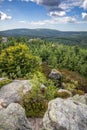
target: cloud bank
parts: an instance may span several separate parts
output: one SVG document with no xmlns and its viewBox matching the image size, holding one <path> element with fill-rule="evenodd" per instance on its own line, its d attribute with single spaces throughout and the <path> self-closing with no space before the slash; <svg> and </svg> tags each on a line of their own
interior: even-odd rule
<svg viewBox="0 0 87 130">
<path fill-rule="evenodd" d="M 64 17 L 66 14 L 66 20 L 67 18 L 67 13 L 72 11 L 72 9 L 76 7 L 81 8 L 83 8 L 85 11 L 87 8 L 87 0 L 22 0 L 20 1 L 30 2 L 28 1 L 35 2 L 37 4 L 45 6 L 48 10 L 48 15 L 54 17 Z"/>
</svg>

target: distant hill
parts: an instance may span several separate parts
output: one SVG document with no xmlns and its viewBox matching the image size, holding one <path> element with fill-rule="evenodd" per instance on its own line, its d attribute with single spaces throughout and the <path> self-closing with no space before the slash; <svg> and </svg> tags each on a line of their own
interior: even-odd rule
<svg viewBox="0 0 87 130">
<path fill-rule="evenodd" d="M 47 29 L 14 29 L 12 30 L 0 31 L 0 35 L 3 36 L 30 36 L 41 37 L 45 37 L 50 36 L 48 37 L 53 36 L 58 36 L 60 33 L 61 32 L 57 30 Z"/>
<path fill-rule="evenodd" d="M 63 36 L 61 37 L 66 36 L 75 36 L 79 35 L 77 36 L 82 35 L 87 35 L 87 32 L 75 32 L 69 31 L 71 32 L 65 32 L 51 29 L 11 29 L 13 30 L 0 31 L 0 35 L 3 36 L 33 36 L 37 37 L 35 36 L 40 37 L 51 37 L 51 36 L 56 37 Z"/>
<path fill-rule="evenodd" d="M 13 30 L 0 31 L 0 36 L 8 36 L 6 37 L 13 36 L 17 37 L 22 36 L 26 36 L 30 38 L 34 38 L 32 37 L 36 38 L 36 37 L 51 41 L 53 41 L 65 44 L 72 45 L 81 45 L 83 47 L 87 47 L 87 32 L 71 32 L 73 31 L 66 32 L 57 30 L 49 29 L 11 29 Z"/>
</svg>

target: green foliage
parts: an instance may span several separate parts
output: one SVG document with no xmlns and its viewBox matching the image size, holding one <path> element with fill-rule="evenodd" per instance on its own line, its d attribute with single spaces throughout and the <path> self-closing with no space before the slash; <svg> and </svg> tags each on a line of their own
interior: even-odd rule
<svg viewBox="0 0 87 130">
<path fill-rule="evenodd" d="M 26 78 L 31 79 L 32 88 L 30 92 L 29 92 L 25 95 L 22 97 L 22 105 L 25 109 L 27 117 L 43 117 L 44 114 L 47 109 L 47 105 L 49 101 L 57 97 L 63 98 L 67 98 L 71 95 L 67 92 L 58 92 L 58 88 L 62 86 L 61 82 L 65 83 L 64 89 L 71 91 L 73 95 L 77 94 L 81 95 L 85 92 L 87 92 L 87 79 L 84 78 L 79 75 L 80 74 L 83 76 L 87 77 L 87 50 L 83 49 L 78 46 L 68 46 L 52 42 L 49 42 L 38 39 L 33 39 L 29 40 L 29 38 L 21 37 L 13 38 L 15 37 L 8 37 L 8 42 L 4 44 L 0 44 L 0 77 L 19 78 Z M 58 80 L 50 79 L 49 78 L 49 74 L 52 68 L 53 69 L 59 69 L 63 76 L 63 80 L 59 82 Z M 61 44 L 61 41 L 65 43 L 69 42 L 70 45 L 72 43 L 70 42 L 67 37 L 66 39 L 62 38 L 62 41 L 61 39 L 55 39 L 59 41 Z M 0 81 L 0 87 L 1 87 L 5 84 L 9 83 L 11 81 L 3 81 L 5 82 Z"/>
<path fill-rule="evenodd" d="M 16 37 L 17 41 L 16 39 L 17 42 L 24 41 L 26 41 L 26 39 L 36 38 L 38 38 L 36 37 L 41 38 L 47 41 L 56 42 L 62 44 L 60 43 L 67 45 L 78 45 L 82 47 L 87 48 L 87 32 L 63 32 L 51 29 L 32 29 L 34 30 L 28 29 L 16 29 L 7 31 L 2 32 L 1 30 L 0 35 L 3 36 L 11 36 Z"/>
<path fill-rule="evenodd" d="M 73 90 L 72 94 L 73 92 L 73 95 L 79 94 L 77 95 L 84 95 L 84 91 L 80 90 Z"/>
<path fill-rule="evenodd" d="M 2 79 L 4 80 L 0 80 L 0 88 L 9 83 L 12 82 L 10 79 Z"/>
<path fill-rule="evenodd" d="M 48 86 L 45 90 L 44 96 L 46 100 L 47 99 L 49 101 L 55 98 L 55 93 L 57 90 L 55 86 Z"/>
<path fill-rule="evenodd" d="M 45 76 L 41 73 L 40 72 L 36 72 L 32 78 L 31 81 L 32 86 L 32 90 L 31 91 L 26 94 L 28 95 L 23 96 L 22 105 L 25 109 L 26 113 L 27 116 L 30 117 L 43 117 L 44 113 L 46 112 L 47 108 L 48 101 L 52 100 L 53 98 L 54 100 L 54 95 L 56 91 L 57 90 L 55 86 L 53 86 L 53 82 L 51 81 L 46 81 L 46 80 Z M 47 87 L 43 84 L 45 84 L 49 87 Z M 42 87 L 42 83 L 44 86 L 45 87 Z"/>
<path fill-rule="evenodd" d="M 72 81 L 71 79 L 69 83 L 66 83 L 66 89 L 72 92 L 73 90 L 78 88 L 78 82 L 73 80 Z"/>
<path fill-rule="evenodd" d="M 82 77 L 82 76 L 75 72 L 69 71 L 65 69 L 61 69 L 60 72 L 62 73 L 63 77 L 63 82 L 64 82 L 66 87 L 64 87 L 65 89 L 69 88 L 70 91 L 73 91 L 74 89 L 79 90 L 79 89 L 87 93 L 87 78 Z M 70 88 L 70 86 L 71 86 L 71 87 Z"/>
<path fill-rule="evenodd" d="M 23 96 L 22 105 L 25 109 L 26 113 L 27 116 L 30 117 L 43 117 L 43 116 L 47 109 L 47 101 L 44 97 L 43 92 L 42 94 L 41 84 L 45 82 L 45 78 L 43 74 L 39 72 L 36 72 L 36 75 L 35 73 L 31 81 L 31 82 L 33 86 L 32 85 L 32 90 L 31 91 L 26 94 L 28 95 Z"/>
<path fill-rule="evenodd" d="M 38 71 L 36 71 L 33 76 L 31 82 L 34 84 L 38 84 L 35 82 L 42 83 L 44 84 L 46 82 L 46 78 L 44 74 Z"/>
<path fill-rule="evenodd" d="M 62 91 L 64 92 L 58 92 L 58 90 L 55 94 L 55 98 L 59 97 L 62 98 L 66 98 L 70 97 L 70 94 L 67 92 Z"/>
<path fill-rule="evenodd" d="M 33 44 L 29 44 L 30 49 L 31 49 L 33 54 L 36 55 L 40 56 L 42 59 L 42 61 L 47 63 L 50 68 L 58 68 L 60 69 L 65 68 L 69 70 L 78 72 L 82 75 L 86 77 L 87 75 L 87 50 L 85 49 L 83 49 L 78 46 L 70 46 L 60 45 L 57 43 L 47 42 L 43 41 L 42 44 L 39 44 L 37 41 L 36 43 L 32 45 Z"/>
<path fill-rule="evenodd" d="M 3 50 L 2 51 L 0 57 L 0 69 L 1 73 L 6 73 L 8 77 L 9 76 L 11 78 L 16 78 L 20 77 L 20 78 L 25 76 L 26 74 L 36 72 L 34 71 L 39 70 L 41 61 L 39 57 L 35 56 L 32 55 L 29 49 L 26 45 L 18 44 L 19 45 L 11 46 Z"/>
<path fill-rule="evenodd" d="M 41 65 L 42 69 L 42 73 L 44 73 L 44 74 L 48 79 L 49 77 L 49 73 L 50 75 L 51 70 L 49 66 L 46 62 L 43 62 Z"/>
<path fill-rule="evenodd" d="M 19 43 L 23 44 L 24 43 L 28 45 L 29 47 L 29 52 L 30 54 L 30 50 L 33 54 L 33 55 L 41 57 L 42 61 L 46 63 L 47 63 L 50 68 L 63 68 L 73 71 L 75 71 L 86 77 L 87 77 L 87 50 L 85 49 L 80 48 L 76 43 L 76 46 L 68 46 L 60 44 L 53 42 L 49 42 L 38 39 L 33 39 L 29 41 L 28 38 L 24 37 L 21 37 L 15 38 L 14 37 L 10 38 L 12 37 L 8 38 L 8 42 L 4 44 L 0 44 L 0 50 L 4 51 L 3 50 L 3 49 L 8 48 L 8 47 L 17 45 Z M 80 42 L 81 38 L 79 41 Z M 75 45 L 74 42 L 73 44 Z"/>
<path fill-rule="evenodd" d="M 45 100 L 44 99 L 42 96 L 36 95 L 38 96 L 34 95 L 36 96 L 32 95 L 32 93 L 29 93 L 23 97 L 22 105 L 25 109 L 27 117 L 43 117 L 43 116 L 47 109 L 47 101 Z"/>
</svg>

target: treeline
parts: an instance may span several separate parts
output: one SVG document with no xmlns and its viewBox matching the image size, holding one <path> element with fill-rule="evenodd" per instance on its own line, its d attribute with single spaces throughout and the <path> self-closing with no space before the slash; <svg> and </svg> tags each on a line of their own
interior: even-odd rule
<svg viewBox="0 0 87 130">
<path fill-rule="evenodd" d="M 6 43 L 0 43 L 0 51 L 1 55 L 0 57 L 2 56 L 3 50 L 9 47 L 10 46 L 18 45 L 19 43 L 24 44 L 26 44 L 29 48 L 29 50 L 32 54 L 33 55 L 37 56 L 41 58 L 42 62 L 46 62 L 49 66 L 51 68 L 55 68 L 59 69 L 63 68 L 73 71 L 75 71 L 86 77 L 87 77 L 87 49 L 83 49 L 78 46 L 68 46 L 60 44 L 53 42 L 48 42 L 43 40 L 37 39 L 33 39 L 29 40 L 26 38 L 20 37 L 22 38 L 9 38 L 8 42 Z"/>
<path fill-rule="evenodd" d="M 33 54 L 36 55 L 40 56 L 43 62 L 47 62 L 48 65 L 52 68 L 64 68 L 69 70 L 78 72 L 82 75 L 86 77 L 87 77 L 87 50 L 85 49 L 83 49 L 78 46 L 70 46 L 62 45 L 55 43 L 51 42 L 47 42 L 39 40 L 34 40 L 28 44 L 30 48 L 31 49 Z"/>
</svg>

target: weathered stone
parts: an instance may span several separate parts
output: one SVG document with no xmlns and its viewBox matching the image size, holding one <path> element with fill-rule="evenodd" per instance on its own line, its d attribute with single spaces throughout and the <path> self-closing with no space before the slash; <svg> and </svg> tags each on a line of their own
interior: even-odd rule
<svg viewBox="0 0 87 130">
<path fill-rule="evenodd" d="M 27 119 L 25 115 L 25 111 L 24 110 L 19 104 L 15 103 L 11 103 L 5 110 L 5 108 L 1 110 L 0 111 L 0 130 L 2 129 L 5 130 L 32 130 L 30 124 Z"/>
<path fill-rule="evenodd" d="M 45 89 L 47 87 L 43 84 L 42 83 L 40 87 L 42 88 L 40 89 Z"/>
<path fill-rule="evenodd" d="M 76 95 L 73 97 L 69 99 L 74 100 L 76 101 L 87 105 L 87 94 L 83 95 L 79 96 L 81 95 Z"/>
<path fill-rule="evenodd" d="M 56 69 L 52 69 L 52 70 L 49 75 L 50 78 L 57 80 L 61 80 L 62 79 L 62 75 L 61 72 L 57 71 Z"/>
<path fill-rule="evenodd" d="M 21 98 L 22 95 L 27 93 L 27 92 L 31 90 L 31 85 L 29 81 L 27 80 L 14 80 L 13 82 L 8 84 L 4 86 L 0 89 L 0 99 L 2 99 L 6 102 L 8 103 L 6 104 L 9 104 L 13 102 L 20 102 Z"/>
<path fill-rule="evenodd" d="M 45 130 L 87 130 L 87 105 L 77 102 L 79 101 L 72 100 L 68 98 L 69 99 L 65 99 L 57 98 L 57 99 L 50 101 L 48 105 L 48 109 L 43 119 L 43 125 Z"/>
<path fill-rule="evenodd" d="M 2 81 L 6 80 L 6 78 L 0 78 L 0 81 Z"/>
</svg>

